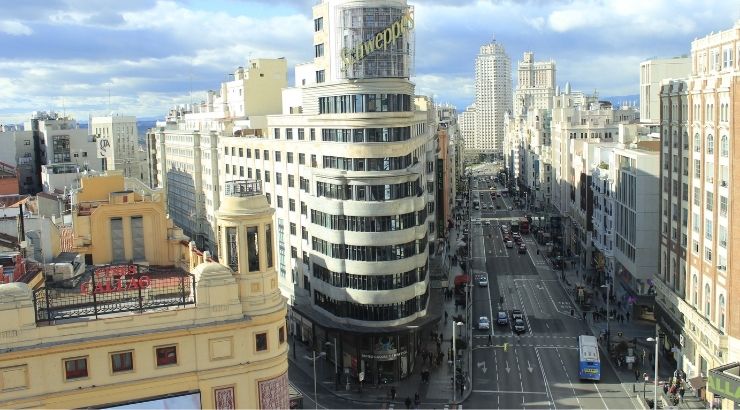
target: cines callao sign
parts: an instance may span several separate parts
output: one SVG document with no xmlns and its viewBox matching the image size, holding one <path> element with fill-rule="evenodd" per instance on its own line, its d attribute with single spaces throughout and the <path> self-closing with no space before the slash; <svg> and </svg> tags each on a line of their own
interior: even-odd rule
<svg viewBox="0 0 740 410">
<path fill-rule="evenodd" d="M 378 33 L 370 39 L 361 43 L 353 48 L 347 47 L 341 50 L 340 55 L 343 65 L 345 68 L 361 61 L 378 50 L 386 50 L 388 46 L 407 33 L 414 28 L 414 20 L 411 14 L 410 9 L 406 9 L 400 18 Z"/>
</svg>

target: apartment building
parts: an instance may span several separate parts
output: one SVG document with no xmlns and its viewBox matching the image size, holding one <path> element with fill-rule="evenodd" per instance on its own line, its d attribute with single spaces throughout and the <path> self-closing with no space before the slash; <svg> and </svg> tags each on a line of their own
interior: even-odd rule
<svg viewBox="0 0 740 410">
<path fill-rule="evenodd" d="M 220 137 L 234 135 L 235 130 L 246 132 L 253 130 L 261 136 L 266 126 L 265 114 L 276 114 L 281 112 L 282 104 L 281 90 L 287 86 L 287 63 L 285 59 L 252 59 L 246 67 L 238 67 L 220 87 L 218 92 L 213 90 L 208 91 L 205 100 L 198 104 L 189 104 L 171 109 L 164 120 L 158 123 L 147 135 L 147 155 L 149 159 L 152 186 L 164 188 L 167 193 L 168 209 L 174 220 L 196 243 L 200 249 L 216 250 L 214 213 L 220 206 L 223 181 L 219 179 L 218 146 Z"/>
<path fill-rule="evenodd" d="M 618 124 L 636 121 L 638 117 L 638 111 L 630 107 L 613 108 L 610 102 L 600 101 L 595 97 L 571 92 L 570 86 L 566 83 L 565 91 L 555 96 L 551 120 L 552 174 L 552 203 L 565 220 L 563 224 L 564 250 L 565 254 L 576 255 L 582 266 L 590 266 L 592 261 L 592 250 L 591 241 L 593 201 L 591 186 L 591 164 L 595 157 L 595 143 L 612 142 L 618 136 Z"/>
<path fill-rule="evenodd" d="M 116 174 L 82 178 L 82 187 L 73 192 L 73 227 L 76 238 L 93 240 L 80 246 L 78 252 L 63 252 L 55 258 L 57 269 L 41 273 L 28 284 L 19 282 L 0 285 L 0 381 L 0 408 L 106 408 L 124 406 L 139 408 L 218 409 L 257 408 L 288 409 L 288 350 L 285 299 L 280 295 L 271 252 L 273 214 L 257 182 L 232 186 L 216 216 L 223 242 L 221 260 L 229 261 L 229 266 L 212 262 L 208 252 L 200 252 L 168 218 L 162 191 L 147 189 L 139 181 Z"/>
<path fill-rule="evenodd" d="M 297 338 L 326 353 L 329 360 L 335 363 L 344 384 L 346 376 L 372 384 L 391 382 L 408 377 L 416 368 L 416 347 L 423 329 L 439 318 L 430 288 L 428 261 L 436 231 L 438 162 L 443 151 L 436 142 L 438 112 L 430 99 L 415 96 L 412 82 L 414 14 L 405 0 L 371 1 L 325 0 L 313 7 L 315 61 L 296 66 L 295 86 L 283 92 L 283 114 L 267 116 L 267 134 L 260 135 L 245 129 L 235 136 L 219 139 L 220 177 L 224 181 L 246 178 L 260 180 L 276 215 L 276 254 L 280 289 L 292 301 L 291 324 Z M 381 40 L 366 55 L 369 35 Z M 382 32 L 392 33 L 392 42 L 375 35 Z"/>
<path fill-rule="evenodd" d="M 138 137 L 137 118 L 133 116 L 126 116 L 113 115 L 109 116 L 99 116 L 91 117 L 88 126 L 89 134 L 94 135 L 98 143 L 99 150 L 104 158 L 104 170 L 120 170 L 125 177 L 136 178 L 148 184 L 149 180 L 149 169 L 145 152 L 139 148 Z"/>
<path fill-rule="evenodd" d="M 740 246 L 734 238 L 738 213 L 731 187 L 738 173 L 733 171 L 733 162 L 740 160 L 740 151 L 731 148 L 738 131 L 740 95 L 740 21 L 730 29 L 710 34 L 691 43 L 691 72 L 688 77 L 663 82 L 661 89 L 661 130 L 662 134 L 661 189 L 661 244 L 659 272 L 656 276 L 658 325 L 666 337 L 662 345 L 663 351 L 669 352 L 704 399 L 716 408 L 732 409 L 740 400 L 736 393 L 740 387 L 739 380 L 727 375 L 738 368 L 731 363 L 740 361 L 740 313 L 730 304 L 739 297 L 740 276 L 733 274 L 733 261 L 739 257 Z"/>
<path fill-rule="evenodd" d="M 458 120 L 461 134 L 464 144 L 464 155 L 466 159 L 473 160 L 477 160 L 479 155 L 475 149 L 475 134 L 476 110 L 475 103 L 473 103 L 460 113 Z"/>
</svg>

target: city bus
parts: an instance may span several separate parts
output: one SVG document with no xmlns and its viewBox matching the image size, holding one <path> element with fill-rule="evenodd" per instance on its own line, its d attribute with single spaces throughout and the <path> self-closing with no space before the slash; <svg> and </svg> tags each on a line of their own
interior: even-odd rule
<svg viewBox="0 0 740 410">
<path fill-rule="evenodd" d="M 588 335 L 582 335 L 578 337 L 579 349 L 579 379 L 584 380 L 600 381 L 600 365 L 599 350 L 596 337 Z"/>
</svg>

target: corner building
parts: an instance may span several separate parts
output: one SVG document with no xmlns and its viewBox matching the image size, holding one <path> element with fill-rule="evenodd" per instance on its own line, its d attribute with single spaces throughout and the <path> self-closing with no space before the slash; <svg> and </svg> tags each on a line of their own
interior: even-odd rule
<svg viewBox="0 0 740 410">
<path fill-rule="evenodd" d="M 414 85 L 410 80 L 413 62 L 413 9 L 403 1 L 360 1 L 326 0 L 313 7 L 315 61 L 296 66 L 296 86 L 283 91 L 283 114 L 267 116 L 267 132 L 263 138 L 244 129 L 239 136 L 220 138 L 222 180 L 238 179 L 241 174 L 264 181 L 265 192 L 276 211 L 277 268 L 282 292 L 292 300 L 291 324 L 297 339 L 325 353 L 328 360 L 335 363 L 340 382 L 386 383 L 402 379 L 413 373 L 421 332 L 439 318 L 440 312 L 432 312 L 428 266 L 430 247 L 427 239 L 435 233 L 435 211 L 436 113 L 430 99 L 414 96 Z"/>
</svg>

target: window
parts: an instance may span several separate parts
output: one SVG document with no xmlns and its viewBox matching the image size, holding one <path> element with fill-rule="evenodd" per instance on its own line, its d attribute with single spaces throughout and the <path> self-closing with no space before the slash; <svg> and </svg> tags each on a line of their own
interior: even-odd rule
<svg viewBox="0 0 740 410">
<path fill-rule="evenodd" d="M 694 161 L 694 178 L 701 178 L 701 161 L 697 159 L 695 160 Z"/>
<path fill-rule="evenodd" d="M 298 131 L 298 140 L 304 140 L 305 138 L 305 129 L 303 128 L 299 128 Z"/>
<path fill-rule="evenodd" d="M 316 74 L 316 83 L 321 83 L 325 82 L 325 71 L 323 70 L 317 70 L 315 74 Z"/>
<path fill-rule="evenodd" d="M 269 162 L 270 157 L 269 152 L 271 151 L 266 150 L 265 149 L 263 153 L 264 159 L 264 160 L 268 160 Z"/>
<path fill-rule="evenodd" d="M 280 130 L 279 128 L 275 128 L 274 131 L 274 139 L 280 139 Z M 258 152 L 258 150 L 256 150 L 254 151 Z M 259 158 L 258 155 L 257 158 Z"/>
<path fill-rule="evenodd" d="M 707 155 L 713 155 L 714 151 L 714 139 L 712 135 L 710 133 L 707 138 Z"/>
<path fill-rule="evenodd" d="M 283 197 L 279 195 L 277 197 L 277 207 L 279 208 L 283 208 Z"/>
<path fill-rule="evenodd" d="M 320 44 L 315 45 L 315 57 L 318 58 L 323 57 L 324 55 L 324 44 L 322 43 Z"/>
<path fill-rule="evenodd" d="M 287 163 L 293 163 L 294 160 L 294 156 L 293 152 L 288 152 L 287 155 Z"/>
<path fill-rule="evenodd" d="M 291 198 L 289 200 L 289 210 L 291 211 L 295 211 L 295 200 Z"/>
<path fill-rule="evenodd" d="M 110 355 L 111 361 L 111 368 L 113 373 L 129 371 L 133 370 L 133 351 L 126 351 L 128 352 L 113 353 Z"/>
<path fill-rule="evenodd" d="M 711 241 L 713 236 L 713 221 L 709 219 L 705 219 L 705 237 L 706 239 Z"/>
<path fill-rule="evenodd" d="M 260 267 L 259 260 L 260 259 L 258 243 L 258 228 L 254 226 L 252 227 L 247 227 L 247 246 L 248 268 L 249 272 L 259 271 Z"/>
<path fill-rule="evenodd" d="M 705 311 L 704 313 L 708 318 L 711 314 L 711 292 L 709 284 L 705 284 L 704 293 Z"/>
<path fill-rule="evenodd" d="M 729 155 L 729 141 L 727 135 L 722 135 L 720 141 L 720 156 L 723 157 L 728 157 Z"/>
<path fill-rule="evenodd" d="M 271 176 L 270 171 L 265 171 L 265 182 L 271 182 Z"/>
<path fill-rule="evenodd" d="M 65 376 L 65 380 L 72 380 L 77 379 L 84 378 L 88 377 L 87 357 L 80 357 L 82 358 L 64 359 Z"/>
<path fill-rule="evenodd" d="M 296 235 L 297 233 L 297 225 L 295 223 L 291 222 L 290 225 L 290 234 L 292 235 Z"/>
<path fill-rule="evenodd" d="M 310 131 L 310 140 L 312 141 L 316 139 L 316 133 L 315 128 L 311 128 Z"/>
<path fill-rule="evenodd" d="M 705 257 L 706 261 L 711 262 L 712 260 L 712 251 L 711 247 L 706 247 L 705 245 L 705 252 L 704 259 Z"/>
<path fill-rule="evenodd" d="M 255 149 L 255 159 L 260 159 L 260 151 L 259 149 Z M 279 135 L 279 132 L 278 133 Z"/>
<path fill-rule="evenodd" d="M 294 175 L 290 174 L 288 176 L 288 186 L 290 187 L 294 187 Z"/>
<path fill-rule="evenodd" d="M 281 151 L 275 151 L 275 162 L 281 162 Z"/>
<path fill-rule="evenodd" d="M 713 192 L 709 191 L 706 192 L 706 197 L 705 206 L 707 211 L 712 212 L 713 210 L 713 202 L 714 204 L 713 198 L 714 200 Z"/>
<path fill-rule="evenodd" d="M 239 148 L 238 151 L 240 159 L 242 156 L 243 158 L 243 148 Z"/>
<path fill-rule="evenodd" d="M 174 346 L 165 346 L 156 348 L 156 363 L 157 367 L 172 365 L 177 365 L 177 347 L 173 345 Z"/>
<path fill-rule="evenodd" d="M 303 153 L 299 153 L 298 157 L 299 165 L 304 165 L 305 163 L 305 154 Z"/>
<path fill-rule="evenodd" d="M 692 301 L 694 306 L 697 306 L 698 302 L 698 281 L 697 276 L 695 273 L 692 278 L 692 291 L 693 289 Z"/>
<path fill-rule="evenodd" d="M 323 30 L 323 17 L 319 17 L 314 20 L 314 28 L 315 32 L 318 32 Z"/>
<path fill-rule="evenodd" d="M 726 217 L 727 215 L 728 205 L 728 201 L 727 197 L 724 196 L 720 196 L 719 200 L 720 206 L 720 216 Z"/>
<path fill-rule="evenodd" d="M 251 152 L 252 152 L 251 148 L 247 148 L 246 153 L 247 158 L 251 158 L 252 157 Z"/>
<path fill-rule="evenodd" d="M 285 326 L 281 326 L 279 329 L 279 342 L 281 345 L 285 343 L 286 339 L 286 337 Z"/>
<path fill-rule="evenodd" d="M 26 139 L 28 140 L 24 140 L 24 145 L 29 146 L 30 146 L 30 140 Z"/>
<path fill-rule="evenodd" d="M 725 329 L 725 300 L 724 295 L 720 295 L 719 297 L 718 310 L 718 316 L 719 314 L 718 322 L 719 328 L 724 331 Z"/>
<path fill-rule="evenodd" d="M 282 174 L 280 172 L 276 172 L 276 184 L 278 185 L 282 185 Z M 266 174 L 267 176 L 267 171 Z M 269 182 L 268 180 L 267 182 Z"/>
<path fill-rule="evenodd" d="M 701 141 L 700 136 L 697 132 L 694 137 L 694 151 L 697 152 L 701 152 Z"/>
<path fill-rule="evenodd" d="M 267 350 L 268 346 L 267 337 L 267 333 L 259 333 L 255 335 L 255 347 L 256 351 L 263 351 Z"/>
</svg>

